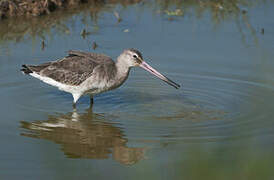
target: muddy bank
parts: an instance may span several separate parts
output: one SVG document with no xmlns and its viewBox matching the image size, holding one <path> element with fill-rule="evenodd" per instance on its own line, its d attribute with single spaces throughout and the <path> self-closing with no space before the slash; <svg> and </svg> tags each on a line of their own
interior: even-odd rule
<svg viewBox="0 0 274 180">
<path fill-rule="evenodd" d="M 110 1 L 98 0 L 0 0 L 0 19 L 3 19 L 11 17 L 22 16 L 39 16 L 47 14 L 49 14 L 54 11 L 60 9 L 67 9 L 76 8 L 80 5 L 83 4 L 94 3 L 98 4 L 111 3 L 115 2 L 115 0 Z M 137 0 L 126 0 L 125 3 L 133 3 L 139 1 Z"/>
<path fill-rule="evenodd" d="M 79 14 L 82 18 L 82 22 L 85 26 L 89 26 L 89 24 L 98 22 L 99 14 L 104 12 L 112 13 L 117 5 L 125 7 L 129 5 L 139 3 L 141 0 L 111 0 L 107 1 L 95 0 L 90 0 L 89 2 L 83 3 L 71 5 L 68 8 L 67 6 L 61 7 L 53 12 L 50 11 L 48 15 L 42 15 L 34 17 L 31 14 L 29 17 L 25 15 L 18 16 L 0 21 L 0 46 L 7 44 L 10 42 L 18 43 L 24 40 L 30 40 L 34 41 L 41 39 L 43 40 L 53 36 L 51 35 L 57 33 L 61 35 L 69 35 L 72 30 L 71 26 L 74 22 L 72 17 Z M 1 3 L 4 0 L 0 0 Z M 94 34 L 95 32 L 91 32 Z M 95 30 L 98 31 L 99 29 Z"/>
<path fill-rule="evenodd" d="M 74 16 L 80 16 L 83 28 L 79 34 L 84 38 L 88 35 L 98 33 L 102 27 L 97 25 L 100 18 L 100 14 L 108 13 L 113 15 L 113 23 L 118 23 L 127 17 L 122 14 L 124 10 L 131 5 L 141 3 L 138 7 L 139 9 L 148 8 L 155 16 L 161 16 L 164 21 L 170 21 L 170 22 L 182 19 L 186 17 L 195 15 L 198 18 L 202 18 L 205 14 L 209 13 L 211 17 L 210 19 L 216 26 L 226 21 L 234 21 L 238 24 L 240 23 L 239 33 L 244 37 L 246 37 L 244 29 L 254 35 L 259 29 L 261 34 L 265 33 L 263 27 L 253 27 L 249 21 L 248 17 L 249 13 L 249 8 L 265 3 L 263 0 L 233 0 L 229 1 L 215 0 L 202 0 L 198 1 L 188 0 L 184 1 L 178 0 L 155 0 L 151 1 L 137 0 L 62 0 L 39 0 L 41 1 L 22 0 L 22 2 L 27 1 L 32 4 L 45 2 L 46 8 L 42 13 L 35 15 L 31 13 L 35 12 L 29 8 L 29 15 L 26 10 L 24 13 L 18 9 L 12 11 L 11 15 L 16 17 L 0 21 L 0 46 L 8 45 L 10 42 L 17 43 L 26 40 L 32 40 L 33 42 L 50 39 L 54 34 L 65 35 L 69 35 L 73 30 Z M 20 4 L 18 0 L 0 0 L 1 3 L 5 2 L 14 3 L 16 2 Z M 117 6 L 122 8 L 117 10 Z M 10 9 L 8 12 L 10 18 Z M 86 28 L 90 26 L 95 28 Z M 19 16 L 21 12 L 23 16 Z M 43 16 L 43 13 L 48 15 Z M 49 5 L 53 3 L 55 5 Z"/>
</svg>

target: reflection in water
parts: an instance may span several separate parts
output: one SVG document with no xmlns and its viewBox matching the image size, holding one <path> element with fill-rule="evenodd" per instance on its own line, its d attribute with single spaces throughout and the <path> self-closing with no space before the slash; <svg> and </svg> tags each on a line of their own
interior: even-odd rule
<svg viewBox="0 0 274 180">
<path fill-rule="evenodd" d="M 123 164 L 128 165 L 134 164 L 144 157 L 144 148 L 132 148 L 126 146 L 127 141 L 121 129 L 108 122 L 101 122 L 105 119 L 104 115 L 98 114 L 94 114 L 87 109 L 87 113 L 79 114 L 75 111 L 71 113 L 49 116 L 48 120 L 31 122 L 21 121 L 21 127 L 28 131 L 21 133 L 22 136 L 49 140 L 62 145 L 62 149 L 68 158 L 80 158 L 103 159 L 107 159 L 112 154 L 113 159 Z"/>
<path fill-rule="evenodd" d="M 253 180 L 266 179 L 268 180 L 273 179 L 273 168 L 272 168 L 274 164 L 272 159 L 274 158 L 272 151 L 261 151 L 254 148 L 246 148 L 249 147 L 247 143 L 243 143 L 241 148 L 233 148 L 229 147 L 225 149 L 214 150 L 209 152 L 208 149 L 198 145 L 189 146 L 190 150 L 186 153 L 176 154 L 179 161 L 168 166 L 166 171 L 171 171 L 169 179 L 181 179 L 206 180 L 221 179 L 219 180 L 228 179 L 244 179 Z"/>
<path fill-rule="evenodd" d="M 17 43 L 24 40 L 28 40 L 43 39 L 52 38 L 55 33 L 59 35 L 71 35 L 71 29 L 75 20 L 73 19 L 73 15 L 77 14 L 81 14 L 83 16 L 82 21 L 83 24 L 87 24 L 87 22 L 90 21 L 89 16 L 96 25 L 97 19 L 97 13 L 101 11 L 103 5 L 99 4 L 92 4 L 89 6 L 79 6 L 78 8 L 63 12 L 59 11 L 46 16 L 34 18 L 28 18 L 20 17 L 13 19 L 6 20 L 0 23 L 0 44 L 4 44 L 12 41 Z"/>
<path fill-rule="evenodd" d="M 81 18 L 81 23 L 87 27 L 92 23 L 93 27 L 91 34 L 97 33 L 98 29 L 97 23 L 100 13 L 107 12 L 112 13 L 116 5 L 121 5 L 126 6 L 140 2 L 140 0 L 127 1 L 119 0 L 113 0 L 108 2 L 102 1 L 92 1 L 86 4 L 83 4 L 71 9 L 62 11 L 58 11 L 45 16 L 39 17 L 28 18 L 24 17 L 12 18 L 4 21 L 0 21 L 0 46 L 11 41 L 18 43 L 24 40 L 31 40 L 52 38 L 54 34 L 63 35 L 70 35 L 73 28 L 75 24 L 75 15 L 79 15 Z"/>
<path fill-rule="evenodd" d="M 235 21 L 243 40 L 243 43 L 246 44 L 246 35 L 251 35 L 255 44 L 257 44 L 256 30 L 252 26 L 248 19 L 249 12 L 246 9 L 265 3 L 263 0 L 254 0 L 250 1 L 246 0 L 233 0 L 229 1 L 215 0 L 204 1 L 206 0 L 193 1 L 187 0 L 188 1 L 170 0 L 162 1 L 158 0 L 150 1 L 143 1 L 139 0 L 129 1 L 114 0 L 112 1 L 96 1 L 80 6 L 77 8 L 65 11 L 59 11 L 43 17 L 35 18 L 27 18 L 29 19 L 22 18 L 8 19 L 10 20 L 0 22 L 0 46 L 11 41 L 16 42 L 20 42 L 27 39 L 31 40 L 52 38 L 53 34 L 70 35 L 74 25 L 75 25 L 75 15 L 79 15 L 82 24 L 87 27 L 92 23 L 93 27 L 91 34 L 97 33 L 99 31 L 98 22 L 99 14 L 107 12 L 113 14 L 119 23 L 122 19 L 116 10 L 117 6 L 121 5 L 125 7 L 135 4 L 139 4 L 139 8 L 147 7 L 148 8 L 155 13 L 161 15 L 168 20 L 172 20 L 176 18 L 183 18 L 186 16 L 192 16 L 194 13 L 197 18 L 202 18 L 205 14 L 210 13 L 213 24 L 217 25 L 225 21 Z M 85 38 L 87 34 L 79 33 Z"/>
</svg>

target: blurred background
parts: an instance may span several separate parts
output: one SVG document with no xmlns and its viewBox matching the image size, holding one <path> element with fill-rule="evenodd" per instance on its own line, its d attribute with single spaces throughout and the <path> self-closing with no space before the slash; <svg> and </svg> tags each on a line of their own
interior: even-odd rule
<svg viewBox="0 0 274 180">
<path fill-rule="evenodd" d="M 46 0 L 38 1 L 0 0 L 0 127 L 0 179 L 108 179 L 249 179 L 273 179 L 274 140 L 274 58 L 274 1 L 270 0 L 183 0 L 107 0 L 103 1 L 93 0 Z M 174 81 L 182 85 L 181 89 L 177 90 L 160 81 L 141 69 L 136 68 L 131 71 L 129 78 L 123 86 L 118 89 L 95 96 L 93 112 L 89 110 L 89 97 L 82 97 L 78 102 L 77 110 L 72 109 L 72 96 L 21 73 L 20 68 L 22 64 L 38 64 L 59 59 L 67 55 L 67 51 L 72 49 L 106 54 L 115 59 L 125 48 L 135 48 L 141 51 L 145 60 L 151 65 Z"/>
</svg>

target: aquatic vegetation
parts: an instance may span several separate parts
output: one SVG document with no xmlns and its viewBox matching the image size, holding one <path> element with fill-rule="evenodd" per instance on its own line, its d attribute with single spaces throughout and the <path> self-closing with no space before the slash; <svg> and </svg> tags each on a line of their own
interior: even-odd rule
<svg viewBox="0 0 274 180">
<path fill-rule="evenodd" d="M 92 49 L 95 50 L 98 46 L 96 42 L 93 42 L 92 45 Z"/>
<path fill-rule="evenodd" d="M 183 15 L 183 11 L 181 9 L 177 9 L 174 11 L 165 10 L 165 13 L 169 16 L 182 16 Z"/>
<path fill-rule="evenodd" d="M 198 18 L 202 17 L 206 13 L 210 13 L 212 22 L 217 25 L 225 21 L 235 21 L 244 40 L 245 39 L 244 28 L 248 29 L 253 36 L 257 33 L 248 20 L 248 10 L 249 8 L 266 2 L 262 0 L 234 0 L 230 1 L 212 0 L 201 0 L 197 1 L 187 0 L 183 1 L 175 0 L 158 0 L 144 1 L 136 0 L 132 1 L 112 0 L 106 1 L 90 0 L 78 0 L 62 1 L 62 3 L 58 3 L 58 0 L 52 0 L 34 1 L 34 3 L 30 3 L 31 1 L 26 1 L 31 4 L 19 3 L 19 0 L 0 0 L 0 17 L 4 16 L 8 17 L 13 16 L 17 13 L 26 14 L 28 17 L 21 17 L 11 18 L 4 20 L 0 20 L 0 45 L 11 42 L 20 42 L 25 39 L 32 39 L 34 42 L 38 39 L 44 39 L 52 37 L 52 34 L 69 35 L 72 30 L 70 26 L 74 21 L 73 16 L 78 15 L 82 17 L 82 23 L 86 26 L 91 23 L 96 24 L 100 13 L 112 13 L 117 20 L 117 24 L 122 21 L 121 13 L 116 10 L 117 5 L 125 8 L 133 4 L 141 3 L 139 8 L 145 7 L 151 9 L 152 13 L 163 15 L 167 20 L 171 21 L 188 16 L 194 15 Z M 99 26 L 94 26 L 94 30 L 83 29 L 80 35 L 85 39 L 88 35 L 99 32 Z M 36 4 L 39 10 L 29 10 Z M 24 6 L 27 7 L 25 11 L 19 9 Z M 6 15 L 2 14 L 5 11 L 11 11 Z M 64 9 L 61 11 L 52 12 L 57 9 Z M 127 32 L 130 30 L 126 27 L 123 31 Z M 261 30 L 261 34 L 264 34 L 264 30 Z M 16 3 L 21 6 L 15 7 Z M 38 17 L 29 17 L 30 16 L 40 16 Z M 254 41 L 256 42 L 256 37 L 254 37 Z M 53 29 L 55 33 L 52 33 Z"/>
<path fill-rule="evenodd" d="M 73 16 L 76 15 L 82 15 L 82 23 L 87 25 L 93 22 L 96 24 L 98 18 L 98 14 L 104 12 L 112 12 L 116 5 L 121 5 L 126 6 L 136 2 L 134 1 L 126 3 L 120 0 L 109 1 L 106 3 L 103 1 L 98 1 L 94 0 L 83 4 L 77 5 L 77 9 L 74 5 L 72 8 L 66 8 L 62 11 L 58 11 L 50 13 L 46 16 L 32 17 L 18 17 L 7 19 L 0 21 L 0 44 L 4 44 L 10 42 L 21 42 L 22 40 L 31 39 L 35 41 L 37 39 L 43 39 L 43 40 L 47 37 L 52 37 L 52 33 L 53 29 L 57 34 L 69 35 L 72 28 L 68 25 L 74 23 Z M 80 35 L 84 38 L 89 35 L 98 31 L 98 28 L 93 30 L 95 32 L 90 32 L 84 29 Z M 1 3 L 7 0 L 0 0 L 0 12 L 1 10 Z M 10 0 L 6 2 L 11 2 Z M 112 5 L 111 7 L 107 5 Z"/>
</svg>

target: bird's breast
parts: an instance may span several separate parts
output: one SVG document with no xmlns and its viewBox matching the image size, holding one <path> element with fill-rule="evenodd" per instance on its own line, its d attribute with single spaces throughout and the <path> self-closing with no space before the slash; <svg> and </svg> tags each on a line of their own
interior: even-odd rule
<svg viewBox="0 0 274 180">
<path fill-rule="evenodd" d="M 122 75 L 116 74 L 118 73 L 111 75 L 113 76 L 104 76 L 99 73 L 95 73 L 85 81 L 83 82 L 81 86 L 83 87 L 84 91 L 84 93 L 89 94 L 97 94 L 114 89 L 115 89 L 121 86 L 126 80 L 128 76 L 128 72 Z"/>
<path fill-rule="evenodd" d="M 85 94 L 97 94 L 114 89 L 119 87 L 124 81 L 125 80 L 119 79 L 118 80 L 112 79 L 101 79 L 94 77 L 92 77 L 88 79 L 80 86 L 82 86 Z"/>
</svg>

